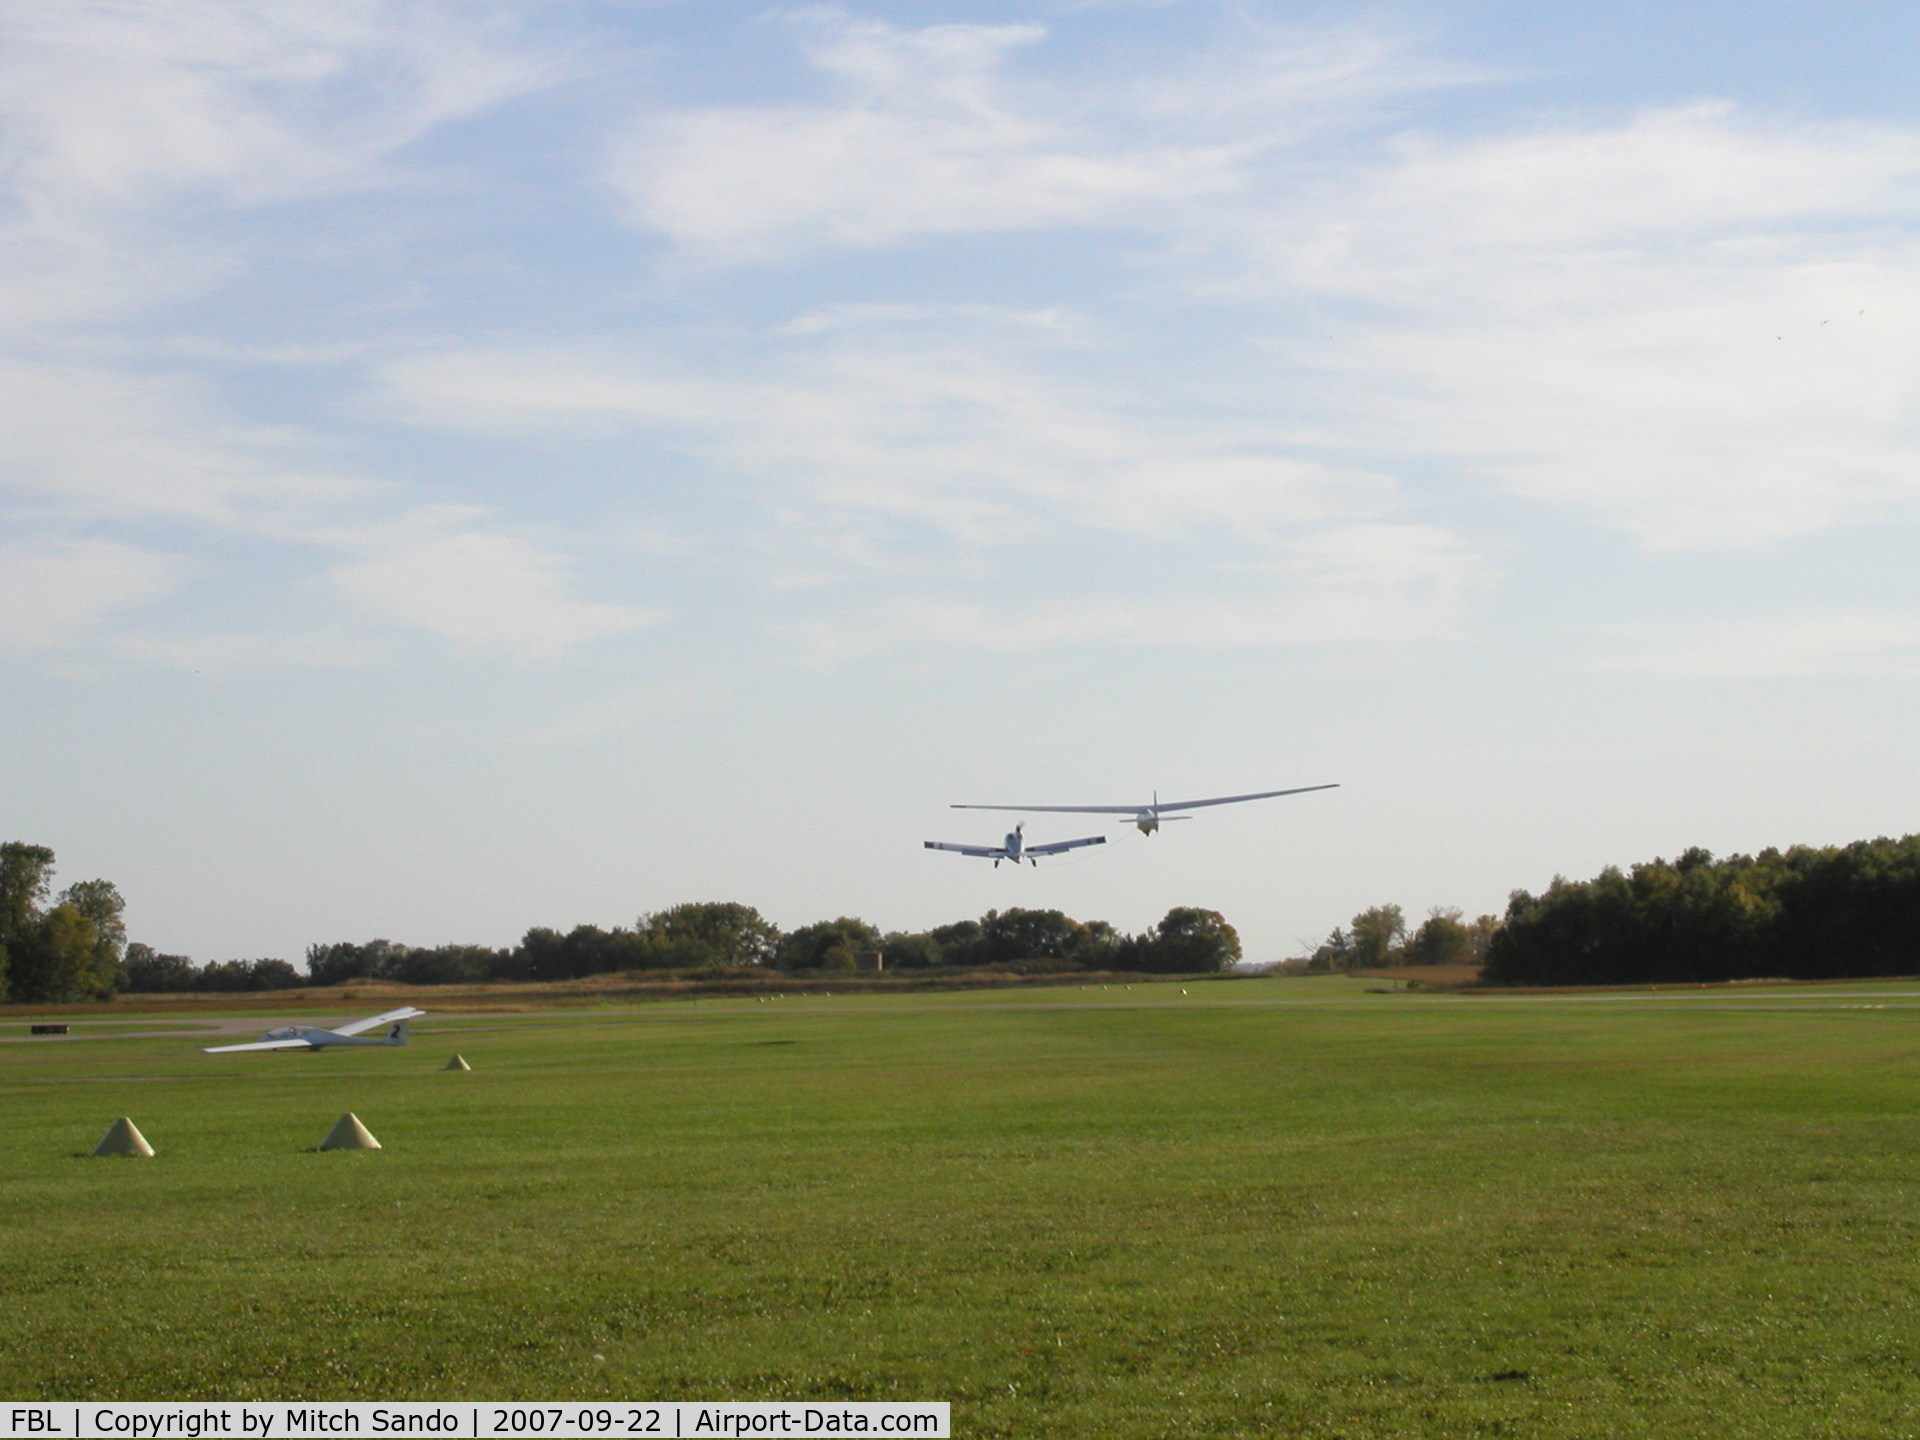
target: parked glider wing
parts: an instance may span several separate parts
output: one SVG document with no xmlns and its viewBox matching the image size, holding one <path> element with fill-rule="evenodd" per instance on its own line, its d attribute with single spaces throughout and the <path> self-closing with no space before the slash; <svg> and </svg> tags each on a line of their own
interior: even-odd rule
<svg viewBox="0 0 1920 1440">
<path fill-rule="evenodd" d="M 337 1035 L 352 1036 L 388 1023 L 409 1019 L 424 1015 L 426 1012 L 417 1008 L 408 1006 L 387 1012 L 383 1014 L 334 1028 L 332 1032 Z"/>
<path fill-rule="evenodd" d="M 1087 846 L 1107 844 L 1105 835 L 1058 842 L 1027 846 L 1024 853 L 1029 856 L 1044 856 L 1056 854 Z"/>
<path fill-rule="evenodd" d="M 315 1048 L 304 1038 L 287 1039 L 255 1042 L 215 1047 L 203 1047 L 203 1053 L 228 1053 L 244 1051 L 260 1051 L 302 1048 L 307 1049 Z"/>
</svg>

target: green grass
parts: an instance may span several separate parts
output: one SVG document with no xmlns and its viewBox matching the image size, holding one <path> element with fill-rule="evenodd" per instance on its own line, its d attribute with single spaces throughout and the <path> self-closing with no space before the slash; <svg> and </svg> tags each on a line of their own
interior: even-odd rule
<svg viewBox="0 0 1920 1440">
<path fill-rule="evenodd" d="M 1920 987 L 1891 983 L 1689 996 L 1498 999 L 1365 994 L 1361 983 L 1335 978 L 1208 985 L 691 1002 L 622 1010 L 418 1021 L 408 1049 L 205 1057 L 186 1036 L 0 1046 L 0 1398 L 949 1398 L 960 1436 L 1903 1436 L 1920 1430 Z M 116 1115 L 131 1114 L 161 1153 L 156 1161 L 82 1159 Z M 387 1147 L 379 1153 L 309 1153 L 341 1111 L 355 1110 Z M 475 1073 L 437 1070 L 457 1048 Z"/>
</svg>

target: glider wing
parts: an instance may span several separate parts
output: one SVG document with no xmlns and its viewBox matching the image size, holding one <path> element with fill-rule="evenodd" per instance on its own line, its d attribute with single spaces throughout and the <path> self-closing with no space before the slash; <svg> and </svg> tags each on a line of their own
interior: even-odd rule
<svg viewBox="0 0 1920 1440">
<path fill-rule="evenodd" d="M 1160 804 L 1152 808 L 1162 811 L 1198 808 L 1309 792 L 1339 787 L 1337 783 L 1241 795 L 1201 799 L 1182 802 L 1171 802 Z"/>
<path fill-rule="evenodd" d="M 426 1014 L 423 1010 L 408 1006 L 390 1011 L 379 1015 L 333 1028 L 333 1033 L 345 1036 L 354 1036 L 387 1023 L 414 1018 Z"/>
<path fill-rule="evenodd" d="M 1288 795 L 1338 787 L 1336 783 L 1223 797 L 1206 798 L 1181 802 L 1151 802 L 1134 805 L 1106 806 L 1022 806 L 1000 805 L 954 805 L 949 808 L 976 808 L 1009 811 L 1059 813 L 1136 815 L 1205 807 Z"/>
</svg>

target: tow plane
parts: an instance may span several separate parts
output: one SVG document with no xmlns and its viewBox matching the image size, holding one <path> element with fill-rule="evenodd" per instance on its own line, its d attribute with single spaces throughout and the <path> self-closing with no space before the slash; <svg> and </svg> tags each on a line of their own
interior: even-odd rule
<svg viewBox="0 0 1920 1440">
<path fill-rule="evenodd" d="M 403 1046 L 407 1044 L 410 1020 L 428 1012 L 412 1007 L 404 1007 L 331 1029 L 317 1026 L 290 1026 L 269 1030 L 258 1042 L 202 1048 L 204 1053 L 306 1049 L 313 1050 L 334 1046 Z M 387 1036 L 371 1039 L 363 1033 L 383 1025 L 392 1025 Z"/>
<path fill-rule="evenodd" d="M 954 805 L 949 807 L 1028 812 L 1128 815 L 1143 835 L 1153 835 L 1164 821 L 1190 819 L 1188 815 L 1168 813 L 1304 793 L 1338 787 L 1337 782 L 1311 786 L 1222 797 L 1205 798 L 1179 802 L 1159 802 L 1155 790 L 1153 800 L 1146 804 L 1110 806 L 967 805 Z"/>
<path fill-rule="evenodd" d="M 992 859 L 996 869 L 1003 859 L 1017 864 L 1024 859 L 1037 866 L 1037 857 L 1054 855 L 1078 848 L 1106 843 L 1104 835 L 1030 846 L 1024 841 L 1022 821 L 1005 839 L 1001 847 L 975 846 L 946 842 L 924 841 L 925 848 L 959 853 L 965 855 Z"/>
</svg>

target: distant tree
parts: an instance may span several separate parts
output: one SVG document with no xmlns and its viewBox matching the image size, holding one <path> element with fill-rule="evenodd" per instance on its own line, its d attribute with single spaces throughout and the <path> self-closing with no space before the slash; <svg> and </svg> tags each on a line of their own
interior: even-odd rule
<svg viewBox="0 0 1920 1440">
<path fill-rule="evenodd" d="M 931 934 L 922 932 L 889 932 L 882 939 L 881 948 L 887 970 L 927 969 L 942 965 L 945 960 L 944 948 Z"/>
<path fill-rule="evenodd" d="M 833 920 L 819 922 L 788 933 L 781 940 L 777 954 L 779 968 L 789 971 L 812 970 L 825 967 L 829 953 L 837 948 L 850 952 L 881 949 L 881 932 L 865 921 L 852 917 L 840 917 Z"/>
<path fill-rule="evenodd" d="M 942 964 L 964 968 L 984 963 L 985 945 L 981 923 L 975 920 L 964 920 L 936 927 L 928 933 L 928 938 L 938 947 Z"/>
<path fill-rule="evenodd" d="M 162 954 L 142 942 L 134 942 L 126 946 L 116 983 L 119 990 L 140 993 L 168 993 L 192 991 L 196 986 L 198 969 L 190 958 L 182 955 Z"/>
<path fill-rule="evenodd" d="M 114 972 L 102 973 L 98 964 L 99 938 L 93 923 L 73 905 L 60 904 L 47 911 L 25 936 L 9 947 L 10 992 L 18 1001 L 59 1003 L 108 998 L 113 992 Z"/>
<path fill-rule="evenodd" d="M 1336 926 L 1325 940 L 1313 952 L 1307 963 L 1307 970 L 1318 972 L 1343 971 L 1351 967 L 1354 952 L 1351 938 L 1343 928 Z"/>
<path fill-rule="evenodd" d="M 0 843 L 0 997 L 27 1000 L 43 998 L 30 993 L 20 979 L 21 956 L 34 942 L 42 918 L 42 906 L 48 897 L 55 856 L 51 848 L 20 842 Z"/>
<path fill-rule="evenodd" d="M 60 904 L 71 906 L 90 921 L 95 931 L 95 950 L 90 968 L 89 987 L 96 994 L 111 994 L 118 986 L 120 960 L 126 944 L 126 929 L 124 921 L 124 900 L 110 881 L 96 879 L 70 885 L 59 897 Z"/>
<path fill-rule="evenodd" d="M 1351 949 L 1350 968 L 1374 968 L 1392 964 L 1398 957 L 1398 951 L 1405 934 L 1404 917 L 1400 906 L 1393 904 L 1373 906 L 1353 917 L 1350 923 Z"/>
<path fill-rule="evenodd" d="M 568 980 L 625 969 L 649 968 L 656 954 L 643 935 L 620 927 L 609 930 L 583 923 L 562 936 L 550 929 L 538 928 L 526 932 L 514 964 L 530 979 L 547 982 Z"/>
<path fill-rule="evenodd" d="M 771 965 L 777 957 L 781 938 L 780 930 L 750 906 L 729 902 L 691 902 L 642 916 L 635 929 L 664 961 L 658 968 L 693 968 L 697 966 L 728 966 Z"/>
<path fill-rule="evenodd" d="M 1434 907 L 1405 945 L 1403 959 L 1406 964 L 1414 966 L 1438 965 L 1470 961 L 1475 958 L 1473 934 L 1460 918 L 1461 912 L 1456 908 Z"/>
<path fill-rule="evenodd" d="M 1472 958 L 1477 962 L 1484 962 L 1494 935 L 1501 925 L 1499 917 L 1484 913 L 1467 927 L 1468 937 Z"/>
<path fill-rule="evenodd" d="M 452 944 L 428 948 L 409 947 L 393 966 L 393 978 L 410 985 L 473 984 L 485 983 L 502 976 L 511 968 L 509 955 L 483 946 Z"/>
<path fill-rule="evenodd" d="M 381 938 L 363 943 L 343 942 L 310 945 L 306 955 L 307 983 L 314 986 L 339 984 L 354 980 L 398 979 L 397 971 L 409 948 Z"/>
<path fill-rule="evenodd" d="M 1120 947 L 1120 938 L 1107 922 L 1082 923 L 1055 909 L 1030 909 L 1013 907 L 1004 911 L 992 910 L 981 918 L 968 963 L 1059 969 L 1098 968 L 1111 962 Z"/>
<path fill-rule="evenodd" d="M 1139 950 L 1141 963 L 1136 966 L 1151 973 L 1199 974 L 1230 970 L 1241 959 L 1242 952 L 1238 934 L 1219 912 L 1195 907 L 1175 907 L 1166 914 Z"/>
<path fill-rule="evenodd" d="M 38 922 L 42 906 L 49 895 L 55 855 L 51 848 L 20 842 L 0 843 L 0 943 L 12 943 L 25 935 Z"/>
<path fill-rule="evenodd" d="M 119 895 L 107 881 L 90 881 L 72 887 L 50 908 L 44 908 L 50 891 L 54 854 L 50 848 L 17 841 L 0 845 L 0 953 L 4 953 L 4 993 L 14 1001 L 59 1002 L 110 997 L 118 979 L 117 960 L 124 936 Z"/>
<path fill-rule="evenodd" d="M 302 976 L 289 962 L 275 957 L 251 960 L 233 960 L 210 963 L 200 970 L 195 989 L 214 992 L 236 992 L 293 989 L 302 986 Z"/>
</svg>

